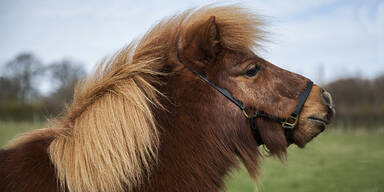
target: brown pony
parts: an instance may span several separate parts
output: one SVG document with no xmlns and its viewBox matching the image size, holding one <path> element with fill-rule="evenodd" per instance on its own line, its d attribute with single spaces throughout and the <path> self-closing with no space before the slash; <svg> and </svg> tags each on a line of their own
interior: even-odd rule
<svg viewBox="0 0 384 192">
<path fill-rule="evenodd" d="M 223 179 L 233 167 L 238 167 L 240 161 L 244 164 L 252 178 L 256 180 L 261 156 L 259 145 L 254 138 L 249 122 L 245 116 L 252 109 L 260 110 L 277 117 L 286 118 L 291 114 L 298 102 L 298 98 L 305 88 L 308 79 L 297 74 L 283 70 L 259 57 L 252 50 L 259 48 L 264 39 L 263 23 L 260 17 L 243 8 L 235 6 L 226 6 L 216 7 L 209 6 L 194 10 L 190 10 L 162 21 L 142 37 L 139 41 L 132 43 L 109 59 L 102 62 L 92 76 L 77 85 L 72 103 L 63 116 L 53 121 L 47 128 L 30 132 L 18 137 L 0 152 L 0 191 L 71 191 L 219 191 L 225 188 Z M 315 84 L 311 90 L 298 119 L 298 125 L 293 129 L 291 142 L 288 142 L 280 122 L 265 118 L 257 118 L 258 133 L 268 151 L 279 158 L 284 159 L 287 147 L 291 143 L 302 147 L 323 130 L 333 114 L 332 101 L 330 95 Z M 219 87 L 226 89 L 235 98 L 243 103 L 247 108 L 243 113 L 236 105 L 197 75 L 197 72 Z"/>
</svg>

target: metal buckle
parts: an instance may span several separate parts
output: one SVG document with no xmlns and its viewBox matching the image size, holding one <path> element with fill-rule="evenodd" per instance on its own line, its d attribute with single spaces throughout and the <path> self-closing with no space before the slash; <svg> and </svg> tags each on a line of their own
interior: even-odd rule
<svg viewBox="0 0 384 192">
<path fill-rule="evenodd" d="M 247 118 L 249 118 L 249 116 L 245 110 L 246 109 L 242 109 L 243 115 Z"/>
<path fill-rule="evenodd" d="M 283 128 L 293 129 L 297 124 L 298 120 L 298 118 L 299 116 L 295 114 L 291 114 L 285 121 L 281 122 Z"/>
</svg>

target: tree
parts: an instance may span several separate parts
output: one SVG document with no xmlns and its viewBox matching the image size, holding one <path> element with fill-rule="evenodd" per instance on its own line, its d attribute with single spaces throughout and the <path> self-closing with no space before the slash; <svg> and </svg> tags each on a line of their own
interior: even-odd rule
<svg viewBox="0 0 384 192">
<path fill-rule="evenodd" d="M 73 62 L 69 60 L 65 60 L 53 63 L 48 66 L 45 70 L 50 80 L 55 88 L 53 92 L 48 96 L 43 99 L 43 107 L 45 111 L 51 115 L 56 115 L 60 113 L 64 108 L 65 104 L 70 103 L 72 99 L 74 91 L 74 88 L 78 80 L 84 77 L 86 73 L 82 65 Z"/>
<path fill-rule="evenodd" d="M 7 79 L 11 82 L 10 86 L 14 89 L 8 90 L 13 92 L 10 94 L 15 94 L 21 103 L 25 104 L 29 101 L 33 100 L 38 95 L 38 91 L 33 85 L 38 75 L 42 74 L 42 64 L 36 57 L 29 53 L 23 53 L 18 55 L 15 59 L 7 63 L 5 66 L 3 81 Z"/>
<path fill-rule="evenodd" d="M 1 105 L 8 101 L 13 100 L 17 100 L 18 92 L 20 89 L 18 85 L 9 79 L 5 77 L 0 77 L 0 105 Z"/>
<path fill-rule="evenodd" d="M 384 74 L 374 79 L 350 78 L 337 80 L 326 85 L 326 89 L 331 93 L 336 104 L 336 122 L 340 122 L 346 126 L 352 125 L 354 127 L 358 126 L 369 127 L 374 127 L 383 123 L 384 121 L 383 117 L 384 115 Z"/>
</svg>

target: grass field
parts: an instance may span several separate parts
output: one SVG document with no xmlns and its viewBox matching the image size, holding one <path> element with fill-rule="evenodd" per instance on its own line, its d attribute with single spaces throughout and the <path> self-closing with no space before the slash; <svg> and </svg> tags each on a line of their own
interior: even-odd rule
<svg viewBox="0 0 384 192">
<path fill-rule="evenodd" d="M 384 132 L 374 131 L 369 132 L 363 131 L 352 131 L 328 130 L 313 141 L 304 149 L 299 149 L 294 146 L 289 147 L 288 160 L 286 163 L 282 163 L 272 158 L 266 158 L 263 163 L 261 173 L 261 177 L 258 188 L 254 187 L 247 173 L 243 170 L 234 172 L 228 180 L 228 192 L 251 192 L 255 191 L 264 192 L 384 192 Z M 0 122 L 0 146 L 3 146 L 6 142 L 17 134 L 26 130 L 42 127 L 42 124 L 17 123 L 8 123 Z"/>
<path fill-rule="evenodd" d="M 381 132 L 365 132 L 347 131 L 328 131 L 309 143 L 305 149 L 300 149 L 291 145 L 288 154 L 288 161 L 283 164 L 277 160 L 269 158 L 265 160 L 262 167 L 260 183 L 258 191 L 263 192 L 332 192 L 384 192 L 384 134 Z M 256 191 L 252 185 L 248 175 L 245 171 L 236 172 L 229 182 L 228 191 L 232 192 L 239 191 Z"/>
</svg>

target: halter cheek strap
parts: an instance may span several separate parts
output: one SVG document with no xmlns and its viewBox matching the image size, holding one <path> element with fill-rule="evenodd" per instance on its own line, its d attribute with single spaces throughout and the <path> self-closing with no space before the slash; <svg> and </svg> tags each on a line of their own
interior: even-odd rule
<svg viewBox="0 0 384 192">
<path fill-rule="evenodd" d="M 198 72 L 194 70 L 194 69 L 187 65 L 183 65 L 185 66 L 192 72 L 197 76 L 201 78 L 201 79 L 207 83 L 212 87 L 218 91 L 228 99 L 231 101 L 240 108 L 243 112 L 246 117 L 247 115 L 245 112 L 245 105 L 240 101 L 233 97 L 231 93 L 226 89 L 218 86 L 209 80 L 205 76 Z M 181 62 L 180 58 L 179 59 Z"/>
</svg>

